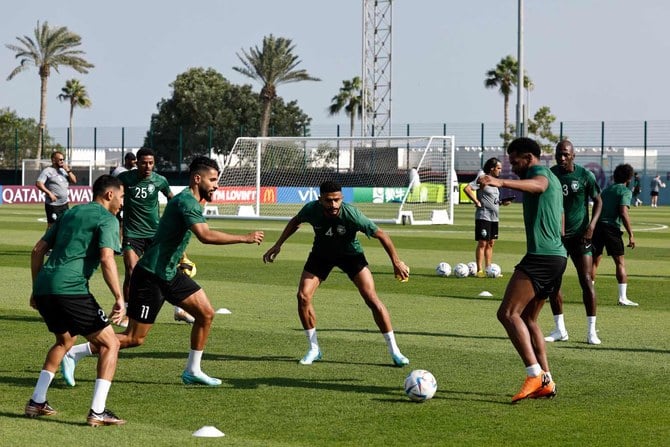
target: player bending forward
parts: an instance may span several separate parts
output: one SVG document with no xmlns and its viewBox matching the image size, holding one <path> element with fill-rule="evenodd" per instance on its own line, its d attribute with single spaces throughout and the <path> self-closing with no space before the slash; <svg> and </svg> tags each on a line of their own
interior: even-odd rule
<svg viewBox="0 0 670 447">
<path fill-rule="evenodd" d="M 320 185 L 320 195 L 318 200 L 308 203 L 290 220 L 277 241 L 263 256 L 264 263 L 273 262 L 280 251 L 283 243 L 305 222 L 312 225 L 315 235 L 312 250 L 309 255 L 300 278 L 297 295 L 299 316 L 309 344 L 309 350 L 299 362 L 304 365 L 309 365 L 323 357 L 317 340 L 315 311 L 312 303 L 313 295 L 321 283 L 325 281 L 333 268 L 338 267 L 344 271 L 357 287 L 360 294 L 372 312 L 376 323 L 385 338 L 393 363 L 397 366 L 409 365 L 409 360 L 401 353 L 396 343 L 389 313 L 377 295 L 373 277 L 356 234 L 359 230 L 369 237 L 378 239 L 391 259 L 396 277 L 402 281 L 409 278 L 409 269 L 399 258 L 390 237 L 352 205 L 343 202 L 343 197 L 340 185 L 334 182 L 326 181 Z"/>
<path fill-rule="evenodd" d="M 130 283 L 128 308 L 129 326 L 123 333 L 116 334 L 123 349 L 143 344 L 165 300 L 184 309 L 195 318 L 191 332 L 191 347 L 186 366 L 181 377 L 184 384 L 200 384 L 218 387 L 222 380 L 207 375 L 201 369 L 201 360 L 211 327 L 215 312 L 204 290 L 185 273 L 178 271 L 178 265 L 193 233 L 204 244 L 224 245 L 240 243 L 260 244 L 265 236 L 261 230 L 242 235 L 228 234 L 210 229 L 203 215 L 201 200 L 212 201 L 212 194 L 216 191 L 219 171 L 216 161 L 206 157 L 196 157 L 189 167 L 189 186 L 169 201 L 161 218 L 154 239 L 133 271 Z M 83 357 L 97 352 L 94 346 L 87 344 L 73 346 L 63 360 L 62 369 L 64 378 L 70 385 L 74 385 L 74 370 L 76 362 Z"/>
</svg>

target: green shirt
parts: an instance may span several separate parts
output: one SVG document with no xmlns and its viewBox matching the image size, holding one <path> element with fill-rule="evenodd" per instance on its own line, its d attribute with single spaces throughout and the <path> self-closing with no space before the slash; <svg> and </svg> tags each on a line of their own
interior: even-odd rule
<svg viewBox="0 0 670 447">
<path fill-rule="evenodd" d="M 379 228 L 359 210 L 350 204 L 342 203 L 338 217 L 328 217 L 324 215 L 324 209 L 319 201 L 313 201 L 306 204 L 299 212 L 297 216 L 300 222 L 306 222 L 312 225 L 315 234 L 312 251 L 322 256 L 335 257 L 342 255 L 361 254 L 363 250 L 356 236 L 358 230 L 370 238 Z"/>
<path fill-rule="evenodd" d="M 619 183 L 615 183 L 604 189 L 601 195 L 602 201 L 602 211 L 599 219 L 599 223 L 615 226 L 620 229 L 622 222 L 620 211 L 620 206 L 625 206 L 630 207 L 632 192 L 627 188 L 625 184 Z"/>
<path fill-rule="evenodd" d="M 194 224 L 207 222 L 203 215 L 203 208 L 193 195 L 190 189 L 186 188 L 169 201 L 160 220 L 152 242 L 138 263 L 141 267 L 165 280 L 173 279 L 177 271 L 177 266 L 188 244 L 192 233 L 190 229 Z"/>
<path fill-rule="evenodd" d="M 170 188 L 166 178 L 154 172 L 147 178 L 138 178 L 139 170 L 131 170 L 120 173 L 118 177 L 124 185 L 125 191 L 123 213 L 123 235 L 132 238 L 152 238 L 158 225 L 159 219 L 159 208 L 158 191 L 162 192 L 166 197 L 170 192 Z"/>
<path fill-rule="evenodd" d="M 66 212 L 46 233 L 42 239 L 48 243 L 52 248 L 51 254 L 39 273 L 33 285 L 33 295 L 85 295 L 89 294 L 88 281 L 100 263 L 100 249 L 108 248 L 120 253 L 119 226 L 117 218 L 96 201 L 74 207 Z"/>
<path fill-rule="evenodd" d="M 601 191 L 593 173 L 579 165 L 574 165 L 574 172 L 566 172 L 561 166 L 557 165 L 551 168 L 552 173 L 556 175 L 561 184 L 563 199 L 563 206 L 565 219 L 564 236 L 569 237 L 582 236 L 586 230 L 589 224 L 589 199 L 592 200 L 599 196 Z"/>
<path fill-rule="evenodd" d="M 562 243 L 561 237 L 563 206 L 563 199 L 561 191 L 561 184 L 554 174 L 546 166 L 536 165 L 529 169 L 526 178 L 530 179 L 537 176 L 542 176 L 547 178 L 549 182 L 547 188 L 543 193 L 535 194 L 524 192 L 523 197 L 523 211 L 527 244 L 527 253 L 538 255 L 554 255 L 567 257 L 567 253 Z"/>
</svg>

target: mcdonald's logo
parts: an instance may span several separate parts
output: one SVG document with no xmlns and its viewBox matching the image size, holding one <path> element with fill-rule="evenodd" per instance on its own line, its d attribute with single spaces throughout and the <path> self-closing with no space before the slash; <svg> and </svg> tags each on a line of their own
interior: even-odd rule
<svg viewBox="0 0 670 447">
<path fill-rule="evenodd" d="M 268 187 L 266 188 L 261 188 L 261 203 L 276 203 L 277 201 L 277 196 L 276 187 Z"/>
</svg>

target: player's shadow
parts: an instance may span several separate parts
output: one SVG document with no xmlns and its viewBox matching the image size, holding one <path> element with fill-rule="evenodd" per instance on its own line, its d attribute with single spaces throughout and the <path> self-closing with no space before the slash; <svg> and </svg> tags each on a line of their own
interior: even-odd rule
<svg viewBox="0 0 670 447">
<path fill-rule="evenodd" d="M 443 332 L 429 332 L 407 331 L 402 331 L 394 330 L 395 335 L 412 335 L 416 336 L 439 337 L 462 339 L 471 339 L 494 340 L 508 340 L 508 338 L 504 336 L 475 335 L 469 334 L 468 335 Z M 319 328 L 319 333 L 334 332 L 332 333 L 341 332 L 346 332 L 368 334 L 378 334 L 379 330 L 365 329 L 341 329 L 337 328 L 333 329 L 325 329 Z M 295 331 L 303 331 L 297 329 Z"/>
<path fill-rule="evenodd" d="M 25 322 L 43 322 L 43 320 L 39 314 L 34 315 L 36 316 L 20 315 L 0 315 L 0 320 L 10 321 Z"/>
<path fill-rule="evenodd" d="M 41 423 L 58 424 L 62 424 L 74 426 L 88 426 L 87 422 L 78 422 L 62 420 L 55 417 L 40 417 L 33 419 Z M 20 413 L 0 412 L 0 417 L 5 418 L 21 419 L 23 420 L 27 419 L 24 413 Z"/>
</svg>

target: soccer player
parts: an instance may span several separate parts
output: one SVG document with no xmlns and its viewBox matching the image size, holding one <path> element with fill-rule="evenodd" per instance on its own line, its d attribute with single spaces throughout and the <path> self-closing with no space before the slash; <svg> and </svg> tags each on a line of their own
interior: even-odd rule
<svg viewBox="0 0 670 447">
<path fill-rule="evenodd" d="M 497 316 L 525 365 L 527 377 L 520 391 L 512 397 L 512 403 L 527 398 L 553 397 L 556 393 L 556 387 L 550 372 L 543 335 L 537 319 L 546 299 L 559 288 L 567 262 L 567 254 L 561 240 L 563 202 L 560 183 L 554 174 L 540 162 L 541 148 L 535 140 L 523 137 L 511 142 L 507 149 L 509 160 L 513 170 L 520 178 L 516 180 L 496 178 L 490 175 L 481 176 L 479 183 L 484 187 L 489 185 L 523 191 L 523 210 L 526 238 L 527 252 L 515 269 L 505 291 Z"/>
<path fill-rule="evenodd" d="M 154 172 L 155 162 L 155 154 L 151 148 L 141 148 L 137 153 L 137 169 L 121 172 L 118 176 L 126 188 L 123 210 L 123 254 L 125 273 L 123 285 L 124 297 L 128 303 L 129 284 L 132 273 L 139 259 L 151 243 L 159 223 L 159 200 L 158 195 L 160 191 L 169 201 L 173 196 L 166 178 Z M 181 320 L 192 323 L 194 318 L 178 308 L 175 311 L 175 320 Z M 129 321 L 125 318 L 118 323 L 121 327 L 126 327 Z"/>
<path fill-rule="evenodd" d="M 601 343 L 596 330 L 596 309 L 597 305 L 595 289 L 591 277 L 593 262 L 591 239 L 602 208 L 602 202 L 600 196 L 600 188 L 592 172 L 575 163 L 575 154 L 573 144 L 568 140 L 563 140 L 557 144 L 555 154 L 556 165 L 550 169 L 557 177 L 562 185 L 564 217 L 564 230 L 563 243 L 577 271 L 587 318 L 587 343 L 597 345 Z M 565 324 L 563 312 L 563 296 L 561 291 L 557 290 L 550 298 L 550 303 L 556 327 L 544 340 L 548 342 L 563 341 L 568 340 L 569 336 Z M 593 201 L 593 208 L 589 219 L 589 201 Z"/>
<path fill-rule="evenodd" d="M 601 195 L 602 199 L 602 211 L 594 232 L 593 240 L 594 260 L 592 277 L 595 281 L 597 268 L 602 260 L 603 248 L 607 248 L 607 254 L 613 259 L 616 269 L 616 277 L 618 284 L 618 304 L 624 306 L 638 306 L 638 303 L 629 300 L 627 296 L 627 275 L 624 256 L 625 251 L 621 228 L 622 223 L 628 234 L 629 239 L 628 248 L 635 249 L 635 242 L 628 210 L 630 206 L 632 195 L 628 185 L 633 175 L 633 167 L 628 164 L 620 164 L 615 169 L 613 175 L 614 183 L 604 189 Z"/>
<path fill-rule="evenodd" d="M 51 156 L 52 165 L 41 171 L 35 183 L 36 187 L 45 194 L 45 210 L 47 221 L 47 228 L 51 227 L 56 221 L 61 216 L 68 210 L 68 196 L 69 184 L 76 184 L 76 176 L 65 162 L 64 154 L 59 151 L 54 151 Z"/>
<path fill-rule="evenodd" d="M 97 373 L 90 412 L 86 422 L 92 426 L 125 424 L 125 421 L 106 408 L 106 401 L 116 369 L 119 347 L 119 342 L 108 321 L 108 317 L 91 294 L 88 286 L 90 277 L 101 263 L 105 282 L 115 298 L 113 313 L 123 313 L 123 300 L 114 253 L 120 251 L 118 222 L 115 216 L 121 205 L 123 197 L 123 186 L 117 179 L 110 175 L 103 175 L 96 180 L 93 186 L 93 202 L 72 208 L 55 222 L 33 249 L 31 259 L 33 286 L 30 305 L 39 311 L 51 333 L 55 334 L 56 342 L 48 352 L 33 393 L 25 408 L 26 417 L 52 416 L 57 413 L 47 402 L 47 392 L 57 368 L 66 353 L 73 345 L 78 334 L 84 335 L 99 354 Z M 44 256 L 50 248 L 53 252 L 43 266 Z"/>
<path fill-rule="evenodd" d="M 333 181 L 325 181 L 320 186 L 320 194 L 318 200 L 307 203 L 288 223 L 277 241 L 263 256 L 264 263 L 273 262 L 279 253 L 284 242 L 297 231 L 301 224 L 307 222 L 312 226 L 315 234 L 312 250 L 305 264 L 300 278 L 297 295 L 299 317 L 310 347 L 304 357 L 300 360 L 300 364 L 309 365 L 323 357 L 317 340 L 315 311 L 312 303 L 314 293 L 321 283 L 325 281 L 334 267 L 338 267 L 344 271 L 357 287 L 360 294 L 372 312 L 375 322 L 385 338 L 393 363 L 397 366 L 409 365 L 409 360 L 403 355 L 397 346 L 388 310 L 377 295 L 373 277 L 361 246 L 356 236 L 359 231 L 379 241 L 391 260 L 395 275 L 400 281 L 409 279 L 409 269 L 399 257 L 390 237 L 353 206 L 343 201 L 341 186 Z"/>
<path fill-rule="evenodd" d="M 659 193 L 661 188 L 665 188 L 666 186 L 664 182 L 661 179 L 660 175 L 656 175 L 651 181 L 650 185 L 650 189 L 651 207 L 657 207 Z"/>
<path fill-rule="evenodd" d="M 143 344 L 165 300 L 186 310 L 195 319 L 191 331 L 191 347 L 185 369 L 181 377 L 184 384 L 221 385 L 221 380 L 207 375 L 201 370 L 201 360 L 215 313 L 205 291 L 186 274 L 178 270 L 178 264 L 193 233 L 203 244 L 226 245 L 239 243 L 260 244 L 265 236 L 261 230 L 242 235 L 230 234 L 210 229 L 203 214 L 201 200 L 210 201 L 217 188 L 219 169 L 216 161 L 206 157 L 196 157 L 189 166 L 189 186 L 169 201 L 165 209 L 152 242 L 136 265 L 130 280 L 128 309 L 129 325 L 123 333 L 117 334 L 121 349 L 139 346 Z M 63 376 L 74 385 L 74 371 L 76 363 L 83 357 L 97 353 L 96 347 L 89 344 L 81 344 L 73 347 L 64 358 Z"/>
<path fill-rule="evenodd" d="M 124 164 L 116 167 L 110 175 L 117 176 L 123 172 L 131 170 L 136 169 L 137 162 L 136 155 L 131 152 L 127 152 L 124 157 Z"/>
<path fill-rule="evenodd" d="M 499 178 L 502 168 L 502 163 L 494 157 L 487 160 L 475 179 L 464 188 L 466 195 L 474 202 L 476 207 L 475 216 L 475 240 L 477 241 L 476 256 L 477 271 L 476 276 L 482 278 L 486 277 L 485 268 L 492 264 L 493 249 L 495 242 L 498 238 L 499 214 L 499 204 L 501 203 L 499 195 L 499 189 L 493 186 L 479 187 L 478 180 L 482 175 L 488 175 Z M 502 205 L 509 205 L 512 200 L 505 200 Z"/>
</svg>

